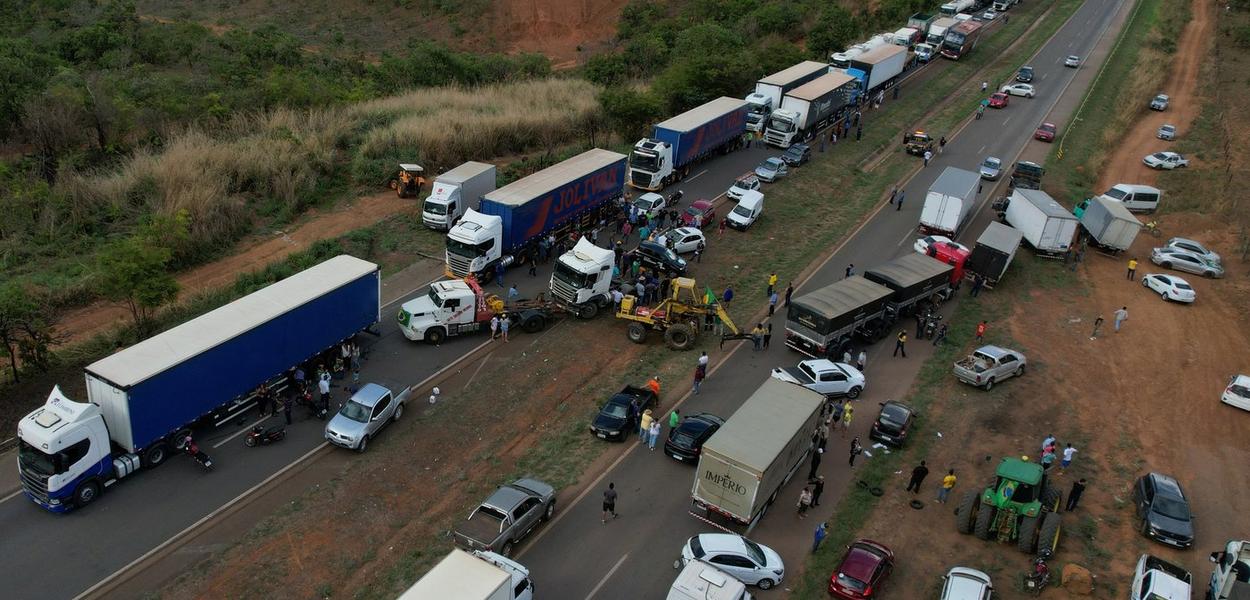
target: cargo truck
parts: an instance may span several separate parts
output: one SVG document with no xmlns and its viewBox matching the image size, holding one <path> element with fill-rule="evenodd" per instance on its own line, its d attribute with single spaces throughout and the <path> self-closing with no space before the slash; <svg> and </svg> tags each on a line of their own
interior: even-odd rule
<svg viewBox="0 0 1250 600">
<path fill-rule="evenodd" d="M 949 59 L 956 60 L 970 52 L 976 47 L 984 25 L 980 22 L 968 20 L 958 23 L 947 32 L 941 46 L 941 55 Z"/>
<path fill-rule="evenodd" d="M 467 210 L 477 208 L 482 196 L 496 189 L 496 169 L 494 165 L 470 161 L 440 175 L 435 178 L 430 195 L 425 201 L 422 212 L 422 221 L 429 228 L 445 231 L 451 229 Z"/>
<path fill-rule="evenodd" d="M 931 25 L 935 22 L 937 15 L 933 14 L 919 13 L 915 13 L 908 18 L 907 27 L 916 29 L 919 33 L 922 39 L 926 36 Z"/>
<path fill-rule="evenodd" d="M 1016 188 L 1008 200 L 1003 219 L 1022 234 L 1024 240 L 1030 244 L 1039 254 L 1051 256 L 1066 254 L 1071 247 L 1078 228 L 1079 223 L 1076 217 L 1047 194 L 1040 190 Z"/>
<path fill-rule="evenodd" d="M 940 49 L 947 33 L 958 21 L 953 18 L 943 17 L 935 20 L 930 26 L 926 38 L 927 43 L 939 49 Z"/>
<path fill-rule="evenodd" d="M 1250 600 L 1250 541 L 1240 540 L 1230 540 L 1223 551 L 1212 553 L 1209 557 L 1214 566 L 1205 597 L 1208 600 Z"/>
<path fill-rule="evenodd" d="M 854 58 L 850 62 L 850 67 L 845 70 L 846 74 L 859 80 L 859 93 L 863 96 L 868 96 L 892 84 L 905 69 L 908 57 L 907 49 L 893 44 L 880 47 Z"/>
<path fill-rule="evenodd" d="M 438 346 L 448 337 L 488 330 L 492 319 L 497 316 L 508 321 L 510 327 L 533 333 L 540 331 L 554 319 L 558 304 L 543 300 L 519 300 L 507 302 L 495 295 L 484 291 L 473 276 L 463 278 L 434 282 L 427 292 L 403 303 L 397 316 L 400 331 L 408 340 L 425 342 Z"/>
<path fill-rule="evenodd" d="M 979 238 L 965 262 L 965 272 L 983 277 L 985 286 L 991 288 L 1000 280 L 1009 266 L 1022 239 L 1022 234 L 1010 226 L 991 221 Z"/>
<path fill-rule="evenodd" d="M 977 0 L 952 0 L 952 1 L 941 5 L 939 9 L 940 14 L 945 17 L 953 17 L 957 14 L 962 13 L 966 13 L 972 10 Z"/>
<path fill-rule="evenodd" d="M 947 166 L 929 189 L 926 195 L 920 218 L 919 229 L 923 234 L 938 234 L 955 239 L 975 206 L 977 193 L 980 185 L 980 178 L 978 173 Z"/>
<path fill-rule="evenodd" d="M 761 133 L 771 112 L 780 106 L 781 101 L 786 93 L 829 72 L 829 64 L 814 61 L 805 61 L 759 80 L 755 86 L 754 92 L 746 97 L 748 108 L 746 130 Z"/>
<path fill-rule="evenodd" d="M 379 322 L 380 275 L 377 265 L 346 255 L 338 256 L 86 366 L 87 403 L 72 401 L 55 386 L 45 405 L 25 416 L 18 424 L 18 464 L 22 490 L 29 499 L 52 512 L 65 512 L 95 501 L 105 489 L 137 471 L 161 465 L 195 427 L 228 421 L 254 405 L 252 393 L 259 385 L 284 375 L 287 371 Z"/>
<path fill-rule="evenodd" d="M 1142 226 L 1122 203 L 1107 196 L 1098 196 L 1090 199 L 1080 218 L 1081 227 L 1089 236 L 1095 246 L 1114 254 L 1129 249 Z"/>
<path fill-rule="evenodd" d="M 636 188 L 652 191 L 659 190 L 687 176 L 694 164 L 717 153 L 723 153 L 739 148 L 743 142 L 742 135 L 746 130 L 748 107 L 747 100 L 721 97 L 653 126 L 652 136 L 638 141 L 629 157 L 629 184 Z"/>
<path fill-rule="evenodd" d="M 613 250 L 599 247 L 582 237 L 572 250 L 558 257 L 549 284 L 552 298 L 583 319 L 593 318 L 602 309 L 608 308 L 612 304 L 611 295 L 615 254 Z"/>
<path fill-rule="evenodd" d="M 535 257 L 539 239 L 549 235 L 562 236 L 574 228 L 588 230 L 602 218 L 613 217 L 623 193 L 627 156 L 601 149 L 593 149 L 486 194 L 477 210 L 470 209 L 449 232 L 446 239 L 446 274 L 450 277 L 464 277 L 471 274 L 485 274 L 491 277 L 497 265 L 509 266 L 515 262 L 522 263 Z"/>
<path fill-rule="evenodd" d="M 920 31 L 911 27 L 905 27 L 894 32 L 892 42 L 895 45 L 909 49 L 923 36 Z"/>
<path fill-rule="evenodd" d="M 767 144 L 781 148 L 788 148 L 792 144 L 809 138 L 838 119 L 845 108 L 853 103 L 855 97 L 856 81 L 844 73 L 829 73 L 789 92 L 783 99 L 781 107 L 774 111 L 765 129 L 764 139 Z"/>
<path fill-rule="evenodd" d="M 887 310 L 893 290 L 870 281 L 859 275 L 853 275 L 828 286 L 793 298 L 787 310 L 786 323 L 786 346 L 810 357 L 840 359 L 850 346 L 853 337 L 862 328 L 869 326 L 874 333 L 880 328 L 871 327 L 871 323 L 882 318 Z"/>
<path fill-rule="evenodd" d="M 477 551 L 471 553 L 456 548 L 397 599 L 399 600 L 534 600 L 534 586 L 525 567 L 496 553 Z"/>
<path fill-rule="evenodd" d="M 850 46 L 843 52 L 830 54 L 830 66 L 835 70 L 844 70 L 850 67 L 850 60 L 880 47 L 892 44 L 893 33 L 887 32 L 876 35 L 864 42 Z"/>
<path fill-rule="evenodd" d="M 952 266 L 924 255 L 913 253 L 903 256 L 882 265 L 865 270 L 863 278 L 888 288 L 892 292 L 887 301 L 888 310 L 885 314 L 889 319 L 879 318 L 876 323 L 870 323 L 863 333 L 867 339 L 878 339 L 886 334 L 889 328 L 898 317 L 912 313 L 924 306 L 936 307 L 950 295 Z"/>
<path fill-rule="evenodd" d="M 704 513 L 708 519 L 744 526 L 750 531 L 777 498 L 781 489 L 801 466 L 813 448 L 813 438 L 819 423 L 825 399 L 822 394 L 769 377 L 703 445 L 692 490 L 693 503 L 697 513 Z"/>
</svg>

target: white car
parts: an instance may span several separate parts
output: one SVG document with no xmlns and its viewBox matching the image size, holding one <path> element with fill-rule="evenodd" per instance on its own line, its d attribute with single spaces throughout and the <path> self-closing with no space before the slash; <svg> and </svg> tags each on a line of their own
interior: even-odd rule
<svg viewBox="0 0 1250 600">
<path fill-rule="evenodd" d="M 703 250 L 706 246 L 706 237 L 700 229 L 693 227 L 680 227 L 669 231 L 660 236 L 656 241 L 663 246 L 670 247 L 679 254 L 689 253 L 698 250 Z"/>
<path fill-rule="evenodd" d="M 1075 68 L 1079 67 L 1081 60 L 1079 56 L 1074 55 L 1070 55 L 1065 59 L 1064 66 L 1066 67 Z"/>
<path fill-rule="evenodd" d="M 1250 410 L 1250 376 L 1240 374 L 1231 379 L 1227 387 L 1221 397 L 1221 402 L 1246 410 Z"/>
<path fill-rule="evenodd" d="M 1165 300 L 1187 303 L 1193 303 L 1196 298 L 1196 293 L 1190 285 L 1184 279 L 1172 275 L 1151 273 L 1142 277 L 1142 285 L 1159 294 Z"/>
<path fill-rule="evenodd" d="M 993 588 L 990 577 L 985 573 L 974 569 L 962 567 L 954 567 L 943 577 L 944 581 L 941 600 L 990 600 Z"/>
<path fill-rule="evenodd" d="M 684 565 L 696 560 L 710 564 L 748 585 L 756 585 L 761 589 L 766 590 L 781 582 L 784 576 L 785 568 L 780 555 L 771 549 L 738 535 L 717 533 L 706 533 L 691 537 L 682 549 L 680 563 Z"/>
<path fill-rule="evenodd" d="M 762 185 L 759 178 L 753 173 L 748 173 L 737 178 L 732 186 L 727 190 L 726 195 L 730 198 L 736 201 L 741 200 L 745 191 L 759 190 Z"/>
<path fill-rule="evenodd" d="M 1199 242 L 1188 238 L 1173 237 L 1166 242 L 1165 247 L 1177 248 L 1199 256 L 1210 262 L 1217 263 L 1221 263 L 1221 258 L 1219 254 L 1214 252 L 1207 248 Z"/>
<path fill-rule="evenodd" d="M 913 248 L 918 253 L 927 255 L 930 247 L 936 244 L 943 243 L 952 245 L 964 250 L 968 250 L 967 247 L 952 240 L 944 236 L 935 235 L 921 237 L 915 241 Z"/>
<path fill-rule="evenodd" d="M 999 14 L 993 10 L 988 10 L 981 14 L 981 19 L 985 21 L 990 21 L 995 19 Z"/>
<path fill-rule="evenodd" d="M 638 209 L 644 213 L 665 208 L 667 203 L 666 198 L 660 194 L 652 192 L 641 194 L 633 203 Z"/>
<path fill-rule="evenodd" d="M 1143 158 L 1143 163 L 1148 166 L 1155 169 L 1174 169 L 1188 166 L 1188 160 L 1178 153 L 1170 151 L 1164 151 L 1148 155 Z"/>
<path fill-rule="evenodd" d="M 1021 96 L 1029 98 L 1033 98 L 1035 94 L 1035 89 L 1032 84 L 1024 83 L 1014 83 L 1002 87 L 1000 91 L 1013 96 Z"/>
</svg>

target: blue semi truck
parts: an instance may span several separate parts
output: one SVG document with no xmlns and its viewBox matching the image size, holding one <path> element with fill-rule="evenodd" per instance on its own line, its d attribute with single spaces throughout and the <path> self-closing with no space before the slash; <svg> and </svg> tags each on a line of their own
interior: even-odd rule
<svg viewBox="0 0 1250 600">
<path fill-rule="evenodd" d="M 539 240 L 549 235 L 562 236 L 575 228 L 586 231 L 596 226 L 600 219 L 614 216 L 624 189 L 627 156 L 602 149 L 593 149 L 484 195 L 477 210 L 469 210 L 447 235 L 445 273 L 450 277 L 462 278 L 472 274 L 485 276 L 484 281 L 488 280 L 497 266 L 523 263 L 536 257 Z"/>
<path fill-rule="evenodd" d="M 343 254 L 88 365 L 85 370 L 87 403 L 72 401 L 56 386 L 45 404 L 19 421 L 19 471 L 22 488 L 28 498 L 50 511 L 63 512 L 92 503 L 108 486 L 135 472 L 162 464 L 194 426 L 227 421 L 253 405 L 252 390 L 380 321 L 380 278 L 378 265 Z"/>
<path fill-rule="evenodd" d="M 699 161 L 718 153 L 724 153 L 739 148 L 746 128 L 750 105 L 746 100 L 726 97 L 721 97 L 653 126 L 652 138 L 645 138 L 637 142 L 629 158 L 629 183 L 634 187 L 652 191 L 659 190 L 688 175 L 692 166 Z"/>
</svg>

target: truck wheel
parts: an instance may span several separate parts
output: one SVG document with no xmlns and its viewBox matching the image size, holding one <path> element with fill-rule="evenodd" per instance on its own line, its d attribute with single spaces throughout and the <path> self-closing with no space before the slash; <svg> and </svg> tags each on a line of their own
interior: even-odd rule
<svg viewBox="0 0 1250 600">
<path fill-rule="evenodd" d="M 1039 554 L 1044 550 L 1048 550 L 1052 556 L 1057 549 L 1059 539 L 1061 534 L 1062 522 L 1062 514 L 1051 512 L 1044 515 L 1037 545 Z"/>
<path fill-rule="evenodd" d="M 627 336 L 630 341 L 639 344 L 645 343 L 647 336 L 647 328 L 641 323 L 634 322 L 629 325 L 627 331 Z"/>
<path fill-rule="evenodd" d="M 526 317 L 523 321 L 521 326 L 523 331 L 531 334 L 540 332 L 546 327 L 545 319 L 540 315 L 534 314 Z"/>
<path fill-rule="evenodd" d="M 665 340 L 667 344 L 671 349 L 679 351 L 686 351 L 692 349 L 695 343 L 695 333 L 688 324 L 681 323 L 670 325 L 665 334 Z"/>
<path fill-rule="evenodd" d="M 154 468 L 164 462 L 168 458 L 169 450 L 169 446 L 163 442 L 157 442 L 150 447 L 144 454 L 143 459 L 143 466 L 146 468 Z"/>
<path fill-rule="evenodd" d="M 96 481 L 91 480 L 82 483 L 75 491 L 73 497 L 73 501 L 76 506 L 80 508 L 84 507 L 94 501 L 101 494 L 101 487 Z"/>
<path fill-rule="evenodd" d="M 426 331 L 425 336 L 425 341 L 430 344 L 435 346 L 440 345 L 446 336 L 445 331 L 441 328 L 436 327 Z"/>
<path fill-rule="evenodd" d="M 993 528 L 996 512 L 996 508 L 989 505 L 982 505 L 976 516 L 974 527 L 974 534 L 979 538 L 983 540 L 990 540 L 994 533 Z"/>
<path fill-rule="evenodd" d="M 862 390 L 859 386 L 854 386 L 847 392 L 846 396 L 851 399 L 855 399 L 858 398 Z"/>
<path fill-rule="evenodd" d="M 1039 517 L 1024 517 L 1019 524 L 1017 544 L 1017 549 L 1022 552 L 1028 554 L 1032 554 L 1038 545 L 1037 534 L 1038 533 Z"/>
<path fill-rule="evenodd" d="M 511 557 L 514 548 L 514 544 L 511 540 L 507 542 L 505 542 L 501 548 L 501 555 L 505 557 Z"/>
<path fill-rule="evenodd" d="M 597 315 L 599 307 L 595 301 L 591 301 L 582 305 L 579 309 L 577 316 L 582 319 L 587 320 L 592 319 Z"/>
<path fill-rule="evenodd" d="M 995 382 L 995 377 L 989 377 L 983 386 L 984 390 L 988 391 L 991 390 Z"/>
<path fill-rule="evenodd" d="M 969 491 L 963 497 L 955 512 L 956 518 L 956 527 L 958 532 L 962 534 L 969 534 L 973 532 L 973 528 L 980 497 L 975 491 Z"/>
</svg>

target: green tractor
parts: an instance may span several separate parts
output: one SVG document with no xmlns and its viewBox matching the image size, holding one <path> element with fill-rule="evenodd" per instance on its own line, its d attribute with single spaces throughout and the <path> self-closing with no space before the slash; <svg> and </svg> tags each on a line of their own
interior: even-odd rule
<svg viewBox="0 0 1250 600">
<path fill-rule="evenodd" d="M 964 534 L 972 533 L 984 540 L 996 539 L 1004 543 L 1015 542 L 1019 550 L 1029 554 L 1048 552 L 1053 555 L 1056 550 L 1061 530 L 1061 516 L 1058 512 L 1062 493 L 1051 485 L 1042 466 L 1024 459 L 1007 457 L 998 464 L 994 485 L 979 492 L 969 492 L 962 499 L 956 511 L 957 530 Z"/>
</svg>

